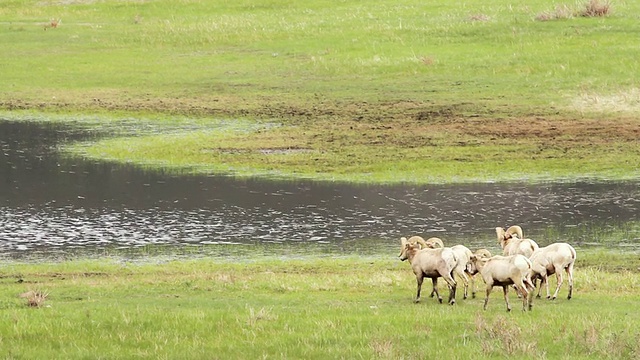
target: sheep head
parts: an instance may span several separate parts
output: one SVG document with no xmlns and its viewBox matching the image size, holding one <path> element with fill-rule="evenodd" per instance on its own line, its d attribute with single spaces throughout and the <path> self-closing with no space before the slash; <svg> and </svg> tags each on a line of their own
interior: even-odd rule
<svg viewBox="0 0 640 360">
<path fill-rule="evenodd" d="M 490 259 L 485 257 L 475 254 L 470 257 L 470 261 L 467 263 L 466 270 L 472 275 L 474 275 L 479 272 L 479 271 L 489 260 Z"/>
<path fill-rule="evenodd" d="M 401 251 L 399 255 L 400 261 L 404 261 L 412 257 L 415 252 L 420 250 L 424 244 L 424 240 L 418 236 L 413 236 L 408 241 L 406 237 L 401 237 Z"/>
</svg>

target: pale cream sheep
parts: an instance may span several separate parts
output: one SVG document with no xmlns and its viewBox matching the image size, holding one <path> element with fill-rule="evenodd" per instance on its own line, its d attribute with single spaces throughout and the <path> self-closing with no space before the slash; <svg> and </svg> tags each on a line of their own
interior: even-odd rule
<svg viewBox="0 0 640 360">
<path fill-rule="evenodd" d="M 533 252 L 539 248 L 538 244 L 532 239 L 525 239 L 519 236 L 522 234 L 522 229 L 517 225 L 511 227 L 505 231 L 502 227 L 496 227 L 496 232 L 499 244 L 500 244 L 503 250 L 503 255 L 507 256 L 511 255 L 520 254 L 529 257 L 533 254 Z"/>
<path fill-rule="evenodd" d="M 399 257 L 401 261 L 408 260 L 410 263 L 413 271 L 416 276 L 417 284 L 417 290 L 414 302 L 419 303 L 422 284 L 425 277 L 432 279 L 433 287 L 435 293 L 440 303 L 442 303 L 442 298 L 439 294 L 437 288 L 437 278 L 442 277 L 447 283 L 450 289 L 448 303 L 453 305 L 455 302 L 456 282 L 453 276 L 453 270 L 456 264 L 456 260 L 454 252 L 449 248 L 442 248 L 434 249 L 426 248 L 422 249 L 423 244 L 419 242 L 411 243 L 404 236 L 401 240 L 401 251 Z"/>
<path fill-rule="evenodd" d="M 475 286 L 473 276 L 466 272 L 466 267 L 472 253 L 468 248 L 463 245 L 456 245 L 450 248 L 455 252 L 457 261 L 456 266 L 454 269 L 454 273 L 458 275 L 462 280 L 464 287 L 463 299 L 468 299 L 469 284 L 471 281 L 472 297 L 475 298 Z M 439 248 L 444 248 L 444 243 L 440 238 L 432 237 L 425 241 L 425 246 L 432 249 Z M 408 240 L 410 241 L 419 237 L 413 237 Z M 433 290 L 430 296 L 433 297 L 435 292 Z"/>
<path fill-rule="evenodd" d="M 519 255 L 503 256 L 496 255 L 490 258 L 483 258 L 473 255 L 468 266 L 468 270 L 471 274 L 480 273 L 486 285 L 486 295 L 483 307 L 486 311 L 490 294 L 494 286 L 501 286 L 503 289 L 505 302 L 507 306 L 507 311 L 511 311 L 511 307 L 508 300 L 508 286 L 513 284 L 523 300 L 523 311 L 527 310 L 527 294 L 535 289 L 530 279 L 530 272 L 532 265 L 531 261 L 523 255 Z"/>
<path fill-rule="evenodd" d="M 492 257 L 492 255 L 490 251 L 486 249 L 482 248 L 481 249 L 477 249 L 473 254 L 480 258 L 488 258 Z M 466 273 L 470 275 L 469 276 L 471 279 L 472 294 L 472 298 L 476 299 L 476 291 L 475 282 L 476 274 L 470 274 L 467 270 Z"/>
<path fill-rule="evenodd" d="M 564 270 L 567 274 L 569 290 L 567 299 L 571 299 L 573 290 L 573 270 L 577 255 L 575 250 L 569 243 L 554 243 L 541 248 L 534 252 L 530 259 L 532 263 L 532 267 L 530 275 L 535 287 L 538 278 L 542 279 L 536 297 L 540 298 L 540 294 L 543 284 L 546 286 L 547 299 L 556 300 L 559 290 L 563 282 L 562 270 Z M 550 296 L 548 276 L 556 273 L 557 286 L 553 296 Z M 534 295 L 530 294 L 530 302 Z"/>
</svg>

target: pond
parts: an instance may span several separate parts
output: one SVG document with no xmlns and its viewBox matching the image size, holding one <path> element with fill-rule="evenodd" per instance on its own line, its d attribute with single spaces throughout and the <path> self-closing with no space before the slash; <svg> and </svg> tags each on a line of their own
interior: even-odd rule
<svg viewBox="0 0 640 360">
<path fill-rule="evenodd" d="M 499 249 L 494 230 L 496 226 L 522 225 L 526 235 L 542 245 L 558 241 L 567 241 L 578 247 L 601 247 L 640 250 L 640 187 L 638 182 L 465 184 L 461 185 L 355 185 L 302 181 L 280 182 L 217 176 L 177 175 L 130 166 L 61 157 L 55 149 L 63 142 L 81 140 L 93 136 L 92 132 L 58 124 L 0 121 L 0 249 L 4 257 L 15 259 L 57 258 L 78 255 L 99 256 L 112 252 L 142 249 L 170 253 L 188 250 L 195 254 L 206 252 L 224 255 L 240 248 L 295 255 L 311 251 L 332 255 L 360 253 L 388 253 L 394 257 L 399 249 L 399 237 L 415 235 L 440 237 L 448 244 L 464 244 L 472 249 L 485 247 L 496 253 Z"/>
</svg>

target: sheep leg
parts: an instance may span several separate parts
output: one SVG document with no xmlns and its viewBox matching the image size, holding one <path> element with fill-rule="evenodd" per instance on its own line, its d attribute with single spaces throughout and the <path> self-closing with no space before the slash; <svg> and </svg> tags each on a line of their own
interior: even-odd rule
<svg viewBox="0 0 640 360">
<path fill-rule="evenodd" d="M 545 273 L 542 277 L 541 284 L 541 288 L 543 283 L 545 285 L 546 293 L 546 298 L 549 299 L 550 299 L 550 293 L 549 288 L 548 275 L 546 274 Z"/>
<path fill-rule="evenodd" d="M 476 297 L 475 277 L 476 276 L 470 275 L 469 274 L 471 282 L 471 286 L 472 298 L 475 299 Z"/>
<path fill-rule="evenodd" d="M 416 303 L 420 302 L 420 297 L 422 284 L 424 279 L 423 275 L 418 275 L 416 276 L 417 284 L 417 288 L 416 297 L 414 301 L 414 303 Z"/>
<path fill-rule="evenodd" d="M 507 311 L 509 312 L 511 311 L 511 307 L 509 302 L 508 299 L 508 286 L 503 286 L 503 290 L 505 302 L 507 306 Z M 520 294 L 520 292 L 517 293 Z"/>
<path fill-rule="evenodd" d="M 573 286 L 573 263 L 571 263 L 566 269 L 568 279 L 569 287 L 569 291 L 567 299 L 569 300 L 572 298 Z"/>
<path fill-rule="evenodd" d="M 464 286 L 464 290 L 463 299 L 465 299 L 465 301 L 468 297 L 469 277 L 466 275 L 465 271 L 460 271 L 458 274 L 458 275 L 462 280 Z"/>
<path fill-rule="evenodd" d="M 436 295 L 439 302 L 440 303 L 442 303 L 442 298 L 439 293 L 437 286 L 437 278 L 432 278 L 433 290 L 432 290 L 435 295 Z"/>
<path fill-rule="evenodd" d="M 542 289 L 543 283 L 541 279 L 540 286 L 537 293 L 536 298 L 540 298 L 541 296 L 540 294 Z M 537 284 L 537 277 L 532 280 L 533 282 L 534 289 L 533 290 L 535 293 L 535 289 L 538 285 Z"/>
<path fill-rule="evenodd" d="M 456 288 L 457 284 L 453 276 L 453 272 L 452 272 L 447 276 L 443 276 L 443 277 L 448 284 L 449 286 L 449 296 L 448 303 L 451 305 L 455 304 L 455 300 Z"/>
<path fill-rule="evenodd" d="M 528 307 L 529 311 L 531 311 L 533 306 L 533 300 L 535 289 L 535 284 L 534 287 L 528 294 Z M 534 281 L 535 283 L 535 280 Z"/>
<path fill-rule="evenodd" d="M 521 297 L 523 301 L 523 311 L 526 311 L 527 307 L 528 300 L 529 296 L 528 297 L 529 292 L 528 292 L 525 284 L 524 283 L 522 284 L 515 285 L 518 292 L 519 293 L 521 294 Z"/>
<path fill-rule="evenodd" d="M 486 310 L 488 305 L 489 297 L 492 291 L 493 287 L 493 286 L 488 284 L 486 290 L 486 295 L 484 303 L 483 309 Z"/>
<path fill-rule="evenodd" d="M 432 290 L 430 294 L 430 297 L 433 298 L 437 291 L 435 287 L 432 287 Z M 436 281 L 437 283 L 437 280 Z"/>
<path fill-rule="evenodd" d="M 555 291 L 554 294 L 551 299 L 554 300 L 556 299 L 559 292 L 559 290 L 563 282 L 563 279 L 562 272 L 556 270 L 556 272 L 557 286 Z"/>
</svg>

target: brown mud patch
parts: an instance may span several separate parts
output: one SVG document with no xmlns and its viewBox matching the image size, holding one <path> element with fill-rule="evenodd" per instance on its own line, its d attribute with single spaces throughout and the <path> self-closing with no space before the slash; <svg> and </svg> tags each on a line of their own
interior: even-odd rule
<svg viewBox="0 0 640 360">
<path fill-rule="evenodd" d="M 58 112 L 116 112 L 155 113 L 201 117 L 233 118 L 237 117 L 276 120 L 303 130 L 298 134 L 311 138 L 313 142 L 323 142 L 334 145 L 344 142 L 365 145 L 388 145 L 406 148 L 444 144 L 465 146 L 486 143 L 498 144 L 519 143 L 540 143 L 558 146 L 581 146 L 638 141 L 640 137 L 640 120 L 629 115 L 619 115 L 614 118 L 596 118 L 574 113 L 563 116 L 551 108 L 549 116 L 537 114 L 508 116 L 492 114 L 491 110 L 477 104 L 463 103 L 442 106 L 418 101 L 384 101 L 380 102 L 324 101 L 301 103 L 275 99 L 263 99 L 252 102 L 229 96 L 221 96 L 209 98 L 123 98 L 109 94 L 100 94 L 93 97 L 66 101 L 62 98 L 48 102 L 17 100 L 0 101 L 0 108 L 11 110 L 36 110 Z M 279 151 L 292 151 L 293 149 L 268 149 L 264 152 Z"/>
</svg>

